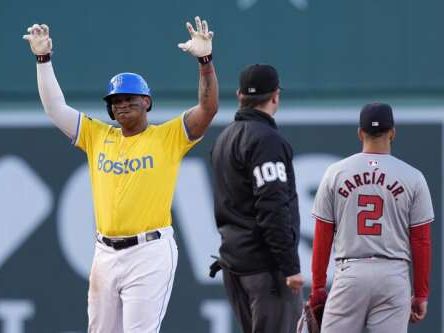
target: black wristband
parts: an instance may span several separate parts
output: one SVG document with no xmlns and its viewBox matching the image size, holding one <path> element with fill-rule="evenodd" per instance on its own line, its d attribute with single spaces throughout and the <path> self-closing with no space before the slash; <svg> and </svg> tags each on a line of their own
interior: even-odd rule
<svg viewBox="0 0 444 333">
<path fill-rule="evenodd" d="M 209 55 L 201 57 L 199 57 L 197 58 L 200 64 L 207 64 L 212 61 L 212 54 L 209 54 Z"/>
<path fill-rule="evenodd" d="M 36 55 L 37 63 L 45 63 L 50 61 L 51 59 L 51 53 L 47 53 L 49 54 L 41 55 Z"/>
</svg>

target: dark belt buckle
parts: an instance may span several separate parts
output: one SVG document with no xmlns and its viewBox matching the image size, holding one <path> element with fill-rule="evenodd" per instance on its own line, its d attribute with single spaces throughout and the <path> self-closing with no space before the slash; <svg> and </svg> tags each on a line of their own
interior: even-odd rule
<svg viewBox="0 0 444 333">
<path fill-rule="evenodd" d="M 110 239 L 110 244 L 115 250 L 119 250 L 123 249 L 127 247 L 127 245 L 124 239 Z"/>
</svg>

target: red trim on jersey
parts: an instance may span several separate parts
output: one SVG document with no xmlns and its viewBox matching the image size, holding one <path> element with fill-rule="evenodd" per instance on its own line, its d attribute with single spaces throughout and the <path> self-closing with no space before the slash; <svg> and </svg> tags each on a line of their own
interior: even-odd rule
<svg viewBox="0 0 444 333">
<path fill-rule="evenodd" d="M 334 235 L 334 225 L 330 222 L 326 222 L 318 218 L 316 220 L 314 239 L 313 244 L 312 271 L 312 290 L 326 287 L 327 271 L 330 256 Z"/>
<path fill-rule="evenodd" d="M 311 215 L 317 220 L 320 220 L 327 223 L 334 224 L 335 222 L 336 221 L 329 220 L 318 216 L 314 214 Z"/>
<path fill-rule="evenodd" d="M 430 220 L 426 220 L 422 222 L 420 222 L 416 224 L 410 225 L 410 228 L 413 228 L 421 226 L 425 224 L 428 224 L 434 221 L 434 219 L 428 219 Z"/>
<path fill-rule="evenodd" d="M 429 223 L 418 226 L 414 226 L 410 227 L 410 240 L 412 256 L 413 274 L 413 284 L 414 296 L 417 298 L 427 298 L 429 294 L 429 279 L 431 267 L 431 230 L 430 223 Z"/>
</svg>

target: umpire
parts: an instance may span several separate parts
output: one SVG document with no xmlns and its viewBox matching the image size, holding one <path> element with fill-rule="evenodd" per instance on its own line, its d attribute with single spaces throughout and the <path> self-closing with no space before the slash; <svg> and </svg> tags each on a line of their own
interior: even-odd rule
<svg viewBox="0 0 444 333">
<path fill-rule="evenodd" d="M 279 106 L 280 91 L 277 71 L 270 65 L 251 65 L 240 74 L 240 86 L 237 92 L 240 107 L 233 122 L 224 130 L 217 139 L 212 150 L 211 157 L 215 180 L 215 216 L 218 229 L 222 239 L 219 264 L 222 268 L 224 284 L 230 302 L 244 333 L 292 333 L 296 331 L 296 323 L 301 313 L 302 303 L 301 289 L 303 282 L 297 250 L 299 239 L 299 221 L 298 200 L 295 188 L 295 178 L 292 162 L 293 153 L 290 145 L 279 133 L 273 117 Z"/>
</svg>

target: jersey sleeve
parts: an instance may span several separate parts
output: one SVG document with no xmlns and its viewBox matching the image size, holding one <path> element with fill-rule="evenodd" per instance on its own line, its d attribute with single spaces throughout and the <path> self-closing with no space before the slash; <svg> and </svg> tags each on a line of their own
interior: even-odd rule
<svg viewBox="0 0 444 333">
<path fill-rule="evenodd" d="M 184 123 L 184 118 L 185 112 L 183 114 L 172 119 L 166 122 L 159 126 L 162 132 L 163 136 L 164 143 L 173 159 L 178 160 L 182 159 L 185 154 L 201 140 L 201 138 L 194 140 L 190 140 L 187 134 Z"/>
<path fill-rule="evenodd" d="M 84 113 L 80 113 L 80 119 L 77 130 L 77 134 L 73 140 L 74 145 L 82 150 L 88 154 L 91 152 L 94 142 L 106 132 L 110 126 L 109 125 L 98 120 L 87 117 Z"/>
<path fill-rule="evenodd" d="M 434 214 L 432 202 L 430 192 L 425 178 L 422 173 L 420 173 L 414 194 L 413 201 L 410 212 L 410 226 L 417 226 L 432 222 L 434 219 Z"/>
<path fill-rule="evenodd" d="M 315 196 L 313 209 L 312 213 L 315 218 L 328 223 L 335 223 L 334 206 L 334 195 L 331 182 L 332 182 L 332 169 L 330 166 L 325 173 L 322 179 Z"/>
<path fill-rule="evenodd" d="M 299 213 L 293 220 L 290 208 L 292 200 L 298 200 L 290 196 L 292 192 L 289 186 L 294 183 L 288 179 L 290 175 L 294 177 L 293 172 L 289 172 L 289 168 L 292 168 L 292 158 L 291 154 L 286 148 L 285 144 L 279 136 L 275 135 L 263 137 L 258 142 L 251 147 L 251 154 L 250 158 L 253 193 L 255 200 L 254 206 L 256 213 L 256 220 L 259 230 L 273 257 L 279 268 L 286 277 L 300 272 L 300 267 L 299 258 L 297 254 L 297 249 L 299 237 Z"/>
</svg>

